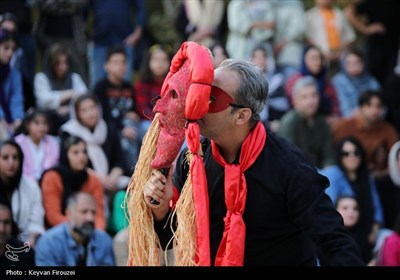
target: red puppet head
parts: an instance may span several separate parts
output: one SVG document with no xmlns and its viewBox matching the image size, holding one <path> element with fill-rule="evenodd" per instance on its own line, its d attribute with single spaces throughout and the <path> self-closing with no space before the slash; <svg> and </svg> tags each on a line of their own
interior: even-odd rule
<svg viewBox="0 0 400 280">
<path fill-rule="evenodd" d="M 212 62 L 211 55 L 208 49 L 194 42 L 184 42 L 172 61 L 170 71 L 162 87 L 161 97 L 157 102 L 153 110 L 155 113 L 159 113 L 160 133 L 158 138 L 156 155 L 151 163 L 151 167 L 157 169 L 169 167 L 176 157 L 182 145 L 185 138 L 185 128 L 190 128 L 190 122 L 200 119 L 208 110 L 208 105 L 210 97 L 211 85 L 213 81 L 214 73 L 214 68 Z"/>
<path fill-rule="evenodd" d="M 179 70 L 179 71 L 173 75 L 171 77 L 165 85 L 161 94 L 161 98 L 157 102 L 153 110 L 154 113 L 159 113 L 160 131 L 157 144 L 157 152 L 155 157 L 151 164 L 151 168 L 159 169 L 169 167 L 177 155 L 184 140 L 185 136 L 185 125 L 186 121 L 185 114 L 185 104 L 190 84 L 190 74 L 188 61 L 186 61 Z"/>
</svg>

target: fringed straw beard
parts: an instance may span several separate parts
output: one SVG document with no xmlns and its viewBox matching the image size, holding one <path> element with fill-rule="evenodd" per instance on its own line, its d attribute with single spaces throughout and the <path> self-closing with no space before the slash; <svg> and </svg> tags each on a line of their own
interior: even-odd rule
<svg viewBox="0 0 400 280">
<path fill-rule="evenodd" d="M 129 232 L 128 241 L 129 254 L 128 265 L 135 266 L 160 266 L 160 241 L 154 229 L 154 224 L 152 211 L 146 204 L 143 195 L 143 189 L 147 180 L 151 177 L 152 171 L 150 164 L 154 158 L 157 150 L 157 142 L 160 131 L 159 121 L 158 120 L 159 114 L 156 114 L 152 122 L 150 127 L 145 136 L 140 150 L 140 154 L 135 169 L 128 186 L 125 199 L 127 202 L 129 225 L 130 225 Z"/>
<path fill-rule="evenodd" d="M 174 246 L 175 266 L 197 266 L 195 261 L 197 233 L 196 226 L 196 218 L 194 202 L 193 189 L 190 174 L 189 172 L 183 188 L 172 215 L 176 215 L 177 227 L 175 233 L 173 242 Z M 185 165 L 187 162 L 189 166 L 193 156 L 189 151 L 187 152 Z"/>
<path fill-rule="evenodd" d="M 151 177 L 152 171 L 150 164 L 154 158 L 157 148 L 157 142 L 160 129 L 158 118 L 159 114 L 156 114 L 154 119 L 145 137 L 140 151 L 140 155 L 133 174 L 127 189 L 125 200 L 127 202 L 128 216 L 130 226 L 128 240 L 129 256 L 128 265 L 133 266 L 160 266 L 160 241 L 154 229 L 154 224 L 153 215 L 151 209 L 147 206 L 143 197 L 143 189 L 146 182 Z M 185 184 L 174 209 L 172 215 L 176 215 L 177 227 L 172 240 L 174 247 L 174 265 L 179 266 L 196 266 L 195 258 L 196 252 L 196 218 L 194 204 L 192 184 L 189 173 Z M 186 164 L 190 165 L 192 155 L 189 151 L 186 156 Z M 176 219 L 171 218 L 171 223 Z"/>
</svg>

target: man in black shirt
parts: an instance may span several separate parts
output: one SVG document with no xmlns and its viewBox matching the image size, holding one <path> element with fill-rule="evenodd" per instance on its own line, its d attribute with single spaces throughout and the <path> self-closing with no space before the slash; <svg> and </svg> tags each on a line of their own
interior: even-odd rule
<svg viewBox="0 0 400 280">
<path fill-rule="evenodd" d="M 173 233 L 168 221 L 173 216 L 172 228 L 176 231 L 174 236 L 178 249 L 175 253 L 175 265 L 245 265 L 249 266 L 272 265 L 318 265 L 318 252 L 322 252 L 325 265 L 363 265 L 359 249 L 344 227 L 341 219 L 324 190 L 330 184 L 325 177 L 321 176 L 299 149 L 283 139 L 266 130 L 259 120 L 259 114 L 265 103 L 268 92 L 268 84 L 260 72 L 254 65 L 244 61 L 227 59 L 215 70 L 208 113 L 196 121 L 203 136 L 208 137 L 202 141 L 202 156 L 205 168 L 204 193 L 198 185 L 193 185 L 193 195 L 185 196 L 185 182 L 188 175 L 189 167 L 185 152 L 181 153 L 177 161 L 174 177 L 171 170 L 166 177 L 158 170 L 153 170 L 152 175 L 143 188 L 143 193 L 146 204 L 151 209 L 155 222 L 155 228 L 161 243 L 162 249 L 166 250 Z M 173 185 L 181 194 L 176 206 L 176 216 L 171 215 L 170 201 L 173 197 Z M 194 220 L 185 220 L 185 211 L 194 205 Z M 171 112 L 161 110 L 164 103 L 156 104 L 154 110 L 167 114 Z M 193 262 L 182 260 L 192 251 Z M 190 165 L 190 172 L 196 172 L 197 176 L 204 176 Z M 188 203 L 182 202 L 183 197 L 194 200 Z M 196 249 L 191 248 L 190 244 L 195 244 Z M 152 203 L 152 199 L 157 200 L 158 204 Z M 161 131 L 168 126 L 164 123 Z M 185 248 L 179 244 L 188 244 Z"/>
</svg>

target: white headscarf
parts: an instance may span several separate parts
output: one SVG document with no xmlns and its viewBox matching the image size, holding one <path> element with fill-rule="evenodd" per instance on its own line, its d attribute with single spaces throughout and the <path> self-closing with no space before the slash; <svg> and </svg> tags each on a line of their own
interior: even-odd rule
<svg viewBox="0 0 400 280">
<path fill-rule="evenodd" d="M 396 186 L 400 187 L 400 167 L 397 159 L 397 155 L 399 151 L 400 147 L 400 141 L 397 141 L 392 147 L 389 154 L 388 164 L 389 166 L 389 173 L 392 180 Z"/>
<path fill-rule="evenodd" d="M 77 136 L 81 138 L 85 141 L 87 146 L 88 156 L 90 160 L 95 171 L 102 175 L 108 175 L 109 167 L 107 158 L 101 145 L 105 142 L 107 135 L 107 126 L 105 121 L 103 120 L 102 115 L 101 107 L 97 103 L 97 107 L 99 111 L 99 119 L 97 123 L 93 132 L 88 128 L 80 123 L 77 117 L 74 109 L 76 100 L 70 105 L 70 113 L 71 119 L 63 125 L 60 129 L 72 135 Z"/>
</svg>

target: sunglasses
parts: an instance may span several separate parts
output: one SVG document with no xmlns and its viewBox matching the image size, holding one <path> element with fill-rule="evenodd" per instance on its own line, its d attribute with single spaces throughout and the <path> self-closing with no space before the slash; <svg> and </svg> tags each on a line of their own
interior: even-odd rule
<svg viewBox="0 0 400 280">
<path fill-rule="evenodd" d="M 209 108 L 208 112 L 211 113 L 216 113 L 224 110 L 230 106 L 236 108 L 246 108 L 245 106 L 233 103 L 233 99 L 230 95 L 220 88 L 215 86 L 212 86 L 212 91 L 211 89 Z"/>
<path fill-rule="evenodd" d="M 342 157 L 347 157 L 351 155 L 355 156 L 356 157 L 360 156 L 360 152 L 357 150 L 353 151 L 342 151 L 341 154 Z"/>
</svg>

